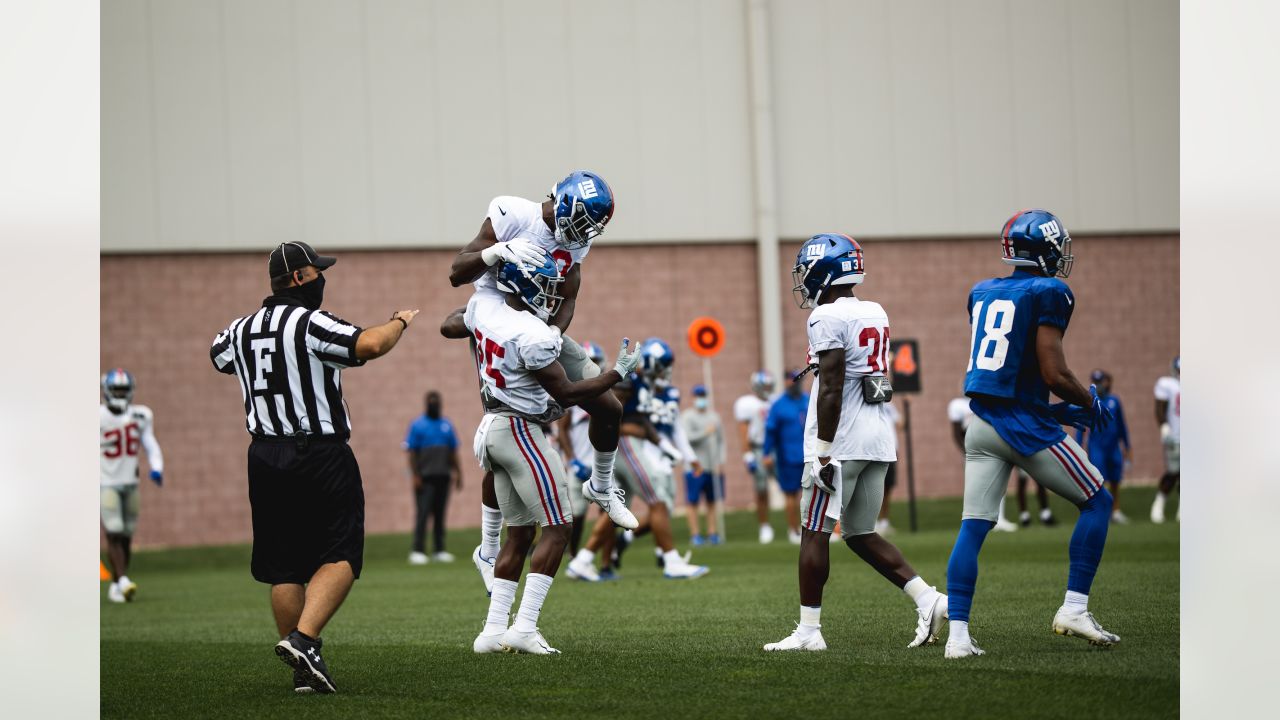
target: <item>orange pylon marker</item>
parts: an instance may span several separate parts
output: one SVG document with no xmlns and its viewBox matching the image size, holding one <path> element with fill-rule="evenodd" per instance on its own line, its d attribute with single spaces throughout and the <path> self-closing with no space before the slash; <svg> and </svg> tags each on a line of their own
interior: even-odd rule
<svg viewBox="0 0 1280 720">
<path fill-rule="evenodd" d="M 100 561 L 100 581 L 111 581 L 111 574 L 109 570 L 105 567 L 105 564 Z"/>
</svg>

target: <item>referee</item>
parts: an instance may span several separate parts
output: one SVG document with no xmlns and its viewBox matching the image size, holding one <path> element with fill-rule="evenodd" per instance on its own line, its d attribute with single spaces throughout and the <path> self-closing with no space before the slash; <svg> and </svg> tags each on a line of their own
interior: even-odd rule
<svg viewBox="0 0 1280 720">
<path fill-rule="evenodd" d="M 321 310 L 325 283 L 324 270 L 334 265 L 337 259 L 320 255 L 306 242 L 281 243 L 269 256 L 270 295 L 256 312 L 235 320 L 215 337 L 209 356 L 217 371 L 238 376 L 251 443 L 248 450 L 248 477 L 253 529 L 252 574 L 256 580 L 271 585 L 271 605 L 281 639 L 274 652 L 293 668 L 295 691 L 337 692 L 321 654 L 321 631 L 340 606 L 361 572 L 364 540 L 364 499 L 359 466 L 347 443 L 352 425 L 341 392 L 340 372 L 388 353 L 397 343 L 419 311 L 402 309 L 384 324 L 362 329 Z"/>
</svg>

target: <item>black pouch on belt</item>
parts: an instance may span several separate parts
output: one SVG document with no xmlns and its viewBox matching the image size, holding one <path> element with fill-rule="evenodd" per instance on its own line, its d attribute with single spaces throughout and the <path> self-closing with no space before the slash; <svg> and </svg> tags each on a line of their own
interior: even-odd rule
<svg viewBox="0 0 1280 720">
<path fill-rule="evenodd" d="M 890 401 L 892 397 L 893 391 L 888 377 L 884 376 L 863 376 L 862 381 L 862 385 L 864 401 L 869 404 L 882 403 Z"/>
</svg>

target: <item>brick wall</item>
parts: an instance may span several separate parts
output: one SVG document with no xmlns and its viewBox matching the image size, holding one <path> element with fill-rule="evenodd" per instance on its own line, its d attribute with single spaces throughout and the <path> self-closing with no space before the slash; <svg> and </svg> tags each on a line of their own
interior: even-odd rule
<svg viewBox="0 0 1280 720">
<path fill-rule="evenodd" d="M 268 290 L 264 254 L 104 256 L 101 263 L 101 366 L 125 366 L 139 378 L 138 401 L 154 408 L 158 437 L 167 456 L 166 486 L 159 490 L 145 482 L 138 542 L 144 545 L 202 544 L 248 540 L 250 531 L 244 465 L 247 442 L 239 389 L 232 378 L 215 373 L 207 360 L 210 340 L 233 318 L 254 310 Z M 370 532 L 406 531 L 411 525 L 412 503 L 400 442 L 428 387 L 438 389 L 463 441 L 464 488 L 451 502 L 450 523 L 476 525 L 480 474 L 469 453 L 470 436 L 479 418 L 474 372 L 465 342 L 443 340 L 436 331 L 439 317 L 466 302 L 468 289 L 451 289 L 445 280 L 453 253 L 444 251 L 337 252 L 341 262 L 328 273 L 325 308 L 358 325 L 381 322 L 398 308 L 421 308 L 422 314 L 400 346 L 388 356 L 343 374 L 354 426 L 352 445 L 362 466 L 367 500 L 367 524 Z M 663 336 L 677 348 L 676 381 L 684 390 L 701 379 L 701 364 L 684 343 L 684 329 L 694 316 L 713 315 L 726 326 L 727 346 L 714 362 L 717 409 L 725 419 L 760 357 L 754 248 L 750 245 L 669 245 L 613 248 L 605 244 L 591 252 L 571 336 L 601 343 L 612 356 L 621 337 Z M 1134 477 L 1151 478 L 1160 472 L 1159 448 L 1150 389 L 1178 348 L 1178 239 L 1176 235 L 1077 239 L 1074 248 L 1079 261 L 1070 280 L 1079 302 L 1066 343 L 1068 358 L 1078 375 L 1100 366 L 1112 371 L 1136 441 Z M 859 295 L 882 303 L 889 312 L 895 337 L 919 339 L 925 393 L 912 397 L 917 487 L 922 495 L 955 495 L 962 490 L 962 465 L 945 416 L 946 403 L 959 393 L 969 339 L 964 307 L 967 290 L 976 279 L 1005 272 L 991 239 L 865 242 L 869 278 Z M 785 362 L 801 364 L 805 348 L 803 312 L 783 293 Z M 729 435 L 729 505 L 743 507 L 751 495 L 734 433 Z M 789 265 L 799 244 L 783 245 L 783 288 L 790 288 Z"/>
</svg>

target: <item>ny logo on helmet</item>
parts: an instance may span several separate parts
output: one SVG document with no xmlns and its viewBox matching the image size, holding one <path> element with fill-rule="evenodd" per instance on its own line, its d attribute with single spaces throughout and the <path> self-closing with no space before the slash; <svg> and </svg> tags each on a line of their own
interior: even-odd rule
<svg viewBox="0 0 1280 720">
<path fill-rule="evenodd" d="M 1061 231 L 1058 223 L 1055 219 L 1046 223 L 1039 225 L 1039 229 L 1046 240 L 1055 241 L 1055 243 L 1061 234 Z"/>
<path fill-rule="evenodd" d="M 597 197 L 598 193 L 595 183 L 592 179 L 586 179 L 578 184 L 578 188 L 583 200 Z"/>
<path fill-rule="evenodd" d="M 826 245 L 822 243 L 815 243 L 808 246 L 806 250 L 806 254 L 807 258 L 815 259 L 823 257 L 826 249 Z"/>
</svg>

